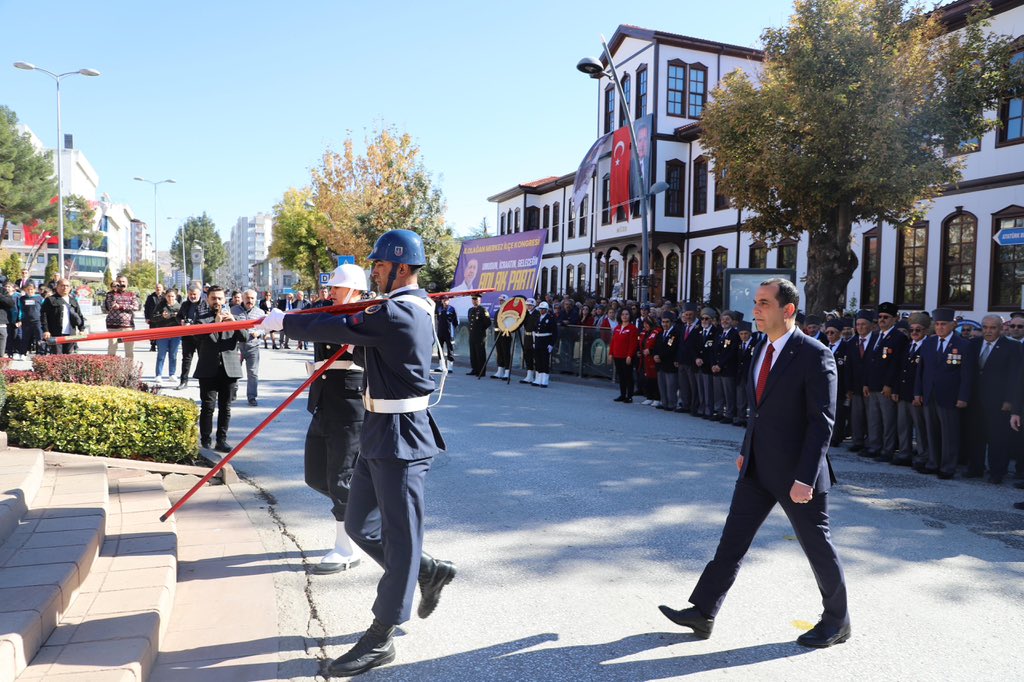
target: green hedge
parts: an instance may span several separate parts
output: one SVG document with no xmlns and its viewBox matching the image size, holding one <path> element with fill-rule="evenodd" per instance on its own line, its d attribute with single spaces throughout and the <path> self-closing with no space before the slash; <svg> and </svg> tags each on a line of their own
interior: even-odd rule
<svg viewBox="0 0 1024 682">
<path fill-rule="evenodd" d="M 7 398 L 0 420 L 12 442 L 24 446 L 72 453 L 176 463 L 191 462 L 198 453 L 198 406 L 191 400 L 154 395 L 131 389 L 40 381 L 9 384 Z"/>
</svg>

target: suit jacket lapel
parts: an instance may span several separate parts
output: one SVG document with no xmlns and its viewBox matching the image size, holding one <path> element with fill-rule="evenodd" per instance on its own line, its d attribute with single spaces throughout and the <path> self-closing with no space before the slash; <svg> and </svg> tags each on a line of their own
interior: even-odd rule
<svg viewBox="0 0 1024 682">
<path fill-rule="evenodd" d="M 804 334 L 798 329 L 795 329 L 789 340 L 783 348 L 778 358 L 774 363 L 770 371 L 762 400 L 763 402 L 773 386 L 777 384 L 782 374 L 795 355 L 796 349 L 803 341 Z"/>
</svg>

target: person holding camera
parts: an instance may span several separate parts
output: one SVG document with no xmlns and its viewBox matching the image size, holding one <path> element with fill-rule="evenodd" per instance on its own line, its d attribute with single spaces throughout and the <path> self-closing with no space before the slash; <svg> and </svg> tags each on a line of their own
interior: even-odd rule
<svg viewBox="0 0 1024 682">
<path fill-rule="evenodd" d="M 106 324 L 108 332 L 130 331 L 135 329 L 134 320 L 134 313 L 141 309 L 138 297 L 135 293 L 128 290 L 128 279 L 122 275 L 115 279 L 112 291 L 107 292 L 102 309 L 107 313 Z M 134 341 L 124 341 L 124 354 L 127 359 L 134 360 Z M 112 338 L 108 340 L 108 355 L 112 356 L 116 355 L 118 343 L 122 339 Z"/>
</svg>

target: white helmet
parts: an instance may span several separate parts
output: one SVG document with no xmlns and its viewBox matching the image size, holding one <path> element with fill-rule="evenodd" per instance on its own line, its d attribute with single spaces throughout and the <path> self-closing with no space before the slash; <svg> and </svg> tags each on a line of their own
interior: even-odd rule
<svg viewBox="0 0 1024 682">
<path fill-rule="evenodd" d="M 366 275 L 363 269 L 356 265 L 351 263 L 345 263 L 336 268 L 332 273 L 330 278 L 326 285 L 332 287 L 342 287 L 359 291 L 364 292 L 368 290 Z"/>
</svg>

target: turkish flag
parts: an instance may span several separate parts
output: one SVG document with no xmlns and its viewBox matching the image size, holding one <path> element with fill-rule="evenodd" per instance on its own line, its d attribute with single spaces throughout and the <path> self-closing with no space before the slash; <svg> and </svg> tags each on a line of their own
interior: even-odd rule
<svg viewBox="0 0 1024 682">
<path fill-rule="evenodd" d="M 629 187 L 630 181 L 631 140 L 628 126 L 624 126 L 614 131 L 612 148 L 610 182 L 610 207 L 613 212 L 620 206 L 628 204 L 630 197 Z"/>
</svg>

